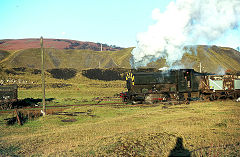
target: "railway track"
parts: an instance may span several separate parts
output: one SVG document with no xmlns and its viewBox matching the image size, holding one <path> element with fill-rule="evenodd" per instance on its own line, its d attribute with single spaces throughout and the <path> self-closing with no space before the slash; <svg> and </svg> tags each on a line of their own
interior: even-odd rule
<svg viewBox="0 0 240 157">
<path fill-rule="evenodd" d="M 177 105 L 187 103 L 183 101 L 172 101 L 153 103 L 154 104 L 144 103 L 131 104 L 121 101 L 123 100 L 118 97 L 99 97 L 92 100 L 96 102 L 94 103 L 87 103 L 68 105 L 69 104 L 57 105 L 46 106 L 47 110 L 47 113 L 51 113 L 50 114 L 54 112 L 54 110 L 58 111 L 62 111 L 68 108 L 72 107 L 91 106 L 102 106 L 113 105 L 111 106 L 116 108 L 131 107 L 153 107 L 161 105 Z M 31 112 L 41 112 L 42 106 L 42 105 L 38 106 L 30 106 L 18 108 L 16 109 L 24 111 L 25 110 Z M 9 110 L 0 110 L 0 113 L 10 113 L 16 111 L 13 109 Z M 49 111 L 51 112 L 48 112 Z"/>
<path fill-rule="evenodd" d="M 58 105 L 50 106 L 46 106 L 47 109 L 60 108 L 64 109 L 76 106 L 96 106 L 107 105 L 120 104 L 118 103 L 105 103 L 101 104 L 84 104 L 68 105 Z M 36 106 L 32 107 L 26 107 L 18 108 L 18 110 L 22 110 L 35 111 L 40 111 L 38 112 L 42 111 L 39 109 L 42 109 L 42 106 Z M 14 109 L 10 109 L 12 110 L 8 110 L 0 111 L 0 113 L 10 113 L 14 111 Z"/>
<path fill-rule="evenodd" d="M 182 102 L 176 101 L 163 102 L 152 104 L 148 104 L 144 103 L 138 104 L 130 104 L 122 102 L 121 99 L 111 99 L 107 98 L 108 101 L 104 98 L 100 99 L 96 99 L 96 103 L 88 103 L 69 105 L 58 105 L 46 106 L 46 114 L 51 115 L 61 115 L 74 116 L 80 112 L 69 113 L 64 111 L 71 107 L 91 106 L 98 106 L 100 107 L 109 105 L 110 106 L 114 108 L 124 108 L 131 107 L 129 108 L 136 107 L 154 107 L 158 106 L 163 105 L 162 108 L 164 109 L 168 108 L 168 105 L 177 105 L 181 103 Z M 17 108 L 10 110 L 0 110 L 0 114 L 5 113 L 14 115 L 14 117 L 5 119 L 4 118 L 5 122 L 4 123 L 8 125 L 9 124 L 15 123 L 17 116 L 17 119 L 20 126 L 24 123 L 24 119 L 34 119 L 39 117 L 42 116 L 42 106 L 29 106 L 27 107 Z M 96 117 L 88 111 L 83 113 L 87 114 L 86 115 L 94 117 Z"/>
<path fill-rule="evenodd" d="M 154 107 L 162 105 L 177 105 L 181 103 L 173 101 L 171 102 L 163 102 L 152 104 L 143 103 L 141 104 L 129 104 L 125 103 L 118 101 L 120 102 L 103 103 L 86 104 L 82 104 L 66 105 L 60 105 L 46 106 L 47 112 L 47 113 L 51 114 L 55 112 L 53 111 L 62 111 L 68 108 L 73 107 L 90 106 L 105 106 L 110 105 L 115 108 L 135 107 Z M 33 106 L 31 107 L 27 107 L 17 108 L 17 110 L 32 112 L 41 112 L 42 106 Z M 0 113 L 11 113 L 15 112 L 15 109 L 10 109 L 12 110 L 6 110 L 0 111 Z"/>
</svg>

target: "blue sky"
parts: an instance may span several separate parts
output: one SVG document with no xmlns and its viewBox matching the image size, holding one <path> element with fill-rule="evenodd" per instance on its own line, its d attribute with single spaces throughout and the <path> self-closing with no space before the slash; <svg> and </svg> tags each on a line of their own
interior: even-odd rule
<svg viewBox="0 0 240 157">
<path fill-rule="evenodd" d="M 125 47 L 136 46 L 136 39 L 137 33 L 147 31 L 149 25 L 153 24 L 155 21 L 151 19 L 152 10 L 158 7 L 162 13 L 171 0 L 0 0 L 0 39 L 11 39 L 34 38 L 38 38 L 42 36 L 46 38 L 73 39 L 74 40 L 98 42 Z"/>
</svg>

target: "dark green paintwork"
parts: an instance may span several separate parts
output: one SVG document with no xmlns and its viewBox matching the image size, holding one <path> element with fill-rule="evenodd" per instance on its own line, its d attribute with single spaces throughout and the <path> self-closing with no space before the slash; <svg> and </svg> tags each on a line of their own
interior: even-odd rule
<svg viewBox="0 0 240 157">
<path fill-rule="evenodd" d="M 199 79 L 198 77 L 194 75 L 194 70 L 192 69 L 182 69 L 178 70 L 163 71 L 153 72 L 139 72 L 133 73 L 134 77 L 134 85 L 132 85 L 131 83 L 127 83 L 129 88 L 129 84 L 131 85 L 129 92 L 134 93 L 147 93 L 146 91 L 152 92 L 154 89 L 158 92 L 156 93 L 173 92 L 187 92 L 198 91 L 199 89 Z"/>
</svg>

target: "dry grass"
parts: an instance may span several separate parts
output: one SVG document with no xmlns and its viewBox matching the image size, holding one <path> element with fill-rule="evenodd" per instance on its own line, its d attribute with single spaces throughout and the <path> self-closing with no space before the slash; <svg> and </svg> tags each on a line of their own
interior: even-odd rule
<svg viewBox="0 0 240 157">
<path fill-rule="evenodd" d="M 100 107 L 94 106 L 89 106 L 72 108 L 68 110 L 69 112 L 78 111 L 84 111 L 91 110 L 95 117 L 91 117 L 84 115 L 80 115 L 76 117 L 77 121 L 71 123 L 61 122 L 62 119 L 66 119 L 73 118 L 60 115 L 50 115 L 42 117 L 35 121 L 31 121 L 22 126 L 1 126 L 1 145 L 0 150 L 5 149 L 9 151 L 2 155 L 8 154 L 51 156 L 59 155 L 72 156 L 136 156 L 168 156 L 171 151 L 176 145 L 176 139 L 179 137 L 183 139 L 183 145 L 186 152 L 191 153 L 192 156 L 238 156 L 240 149 L 239 116 L 240 108 L 240 104 L 232 101 L 217 102 L 195 102 L 189 105 L 185 105 L 169 106 L 163 109 L 162 106 L 144 108 L 142 107 L 134 107 L 116 108 L 116 106 L 104 106 Z"/>
<path fill-rule="evenodd" d="M 70 108 L 64 111 L 73 112 L 86 112 L 91 110 L 91 114 L 96 116 L 90 116 L 86 114 L 81 114 L 73 117 L 61 115 L 48 115 L 33 121 L 29 121 L 22 126 L 15 125 L 11 126 L 5 126 L 3 118 L 12 117 L 12 114 L 0 114 L 0 156 L 14 155 L 31 156 L 168 156 L 174 149 L 177 145 L 181 145 L 181 142 L 176 145 L 176 140 L 182 138 L 182 146 L 180 150 L 186 155 L 190 153 L 193 156 L 239 156 L 240 146 L 240 116 L 240 103 L 229 101 L 217 101 L 215 102 L 194 102 L 189 105 L 184 105 L 167 106 L 157 105 L 145 107 L 140 105 L 132 106 L 115 105 L 99 106 L 86 106 Z M 56 89 L 47 87 L 46 92 L 47 98 L 55 98 L 52 103 L 63 104 L 76 104 L 80 103 L 85 99 L 89 101 L 93 98 L 100 96 L 111 96 L 125 90 L 124 85 L 125 81 L 110 81 L 110 82 L 86 79 L 79 72 L 77 76 L 69 80 L 56 80 L 47 75 L 46 79 L 46 83 L 53 83 L 57 82 L 70 84 L 73 86 Z M 37 88 L 27 90 L 19 89 L 19 98 L 41 98 L 41 89 Z M 12 77 L 33 80 L 37 83 L 40 83 L 40 75 L 25 75 L 23 76 L 10 76 Z M 68 120 L 76 118 L 76 122 L 62 122 L 62 120 Z"/>
<path fill-rule="evenodd" d="M 46 98 L 51 98 L 55 99 L 50 103 L 50 105 L 57 104 L 78 104 L 83 101 L 85 101 L 89 102 L 93 99 L 97 97 L 111 97 L 121 92 L 126 90 L 125 87 L 125 81 L 110 81 L 92 80 L 82 76 L 81 72 L 78 72 L 76 76 L 75 77 L 68 80 L 56 79 L 52 78 L 52 76 L 47 73 L 45 80 L 46 82 Z M 33 86 L 33 88 L 27 89 L 23 88 L 19 88 L 18 96 L 20 100 L 21 99 L 29 98 L 40 99 L 42 98 L 41 83 L 41 75 L 35 75 L 27 73 L 28 74 L 22 75 L 11 75 L 7 77 L 16 80 L 20 80 L 18 79 L 24 80 L 28 82 L 34 82 L 33 84 L 29 84 Z M 56 88 L 51 87 L 50 85 L 56 83 L 72 85 L 68 87 Z M 24 88 L 25 83 L 21 83 L 19 87 L 23 86 Z M 37 85 L 36 87 L 34 86 Z M 73 101 L 68 101 L 71 100 Z"/>
</svg>

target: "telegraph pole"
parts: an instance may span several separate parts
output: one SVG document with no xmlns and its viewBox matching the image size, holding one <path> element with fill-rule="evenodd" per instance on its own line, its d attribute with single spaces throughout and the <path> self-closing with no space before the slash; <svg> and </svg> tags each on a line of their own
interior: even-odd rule
<svg viewBox="0 0 240 157">
<path fill-rule="evenodd" d="M 199 66 L 200 68 L 200 74 L 202 72 L 202 68 L 201 61 Z"/>
<path fill-rule="evenodd" d="M 42 95 L 43 93 L 42 98 L 43 111 L 43 115 L 44 117 L 46 113 L 45 98 L 45 80 L 44 69 L 45 59 L 43 45 L 43 39 L 42 35 L 40 39 L 41 51 L 41 57 L 42 61 L 41 72 L 42 76 L 41 74 L 42 78 Z"/>
</svg>

